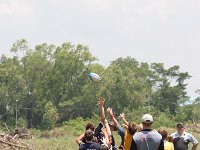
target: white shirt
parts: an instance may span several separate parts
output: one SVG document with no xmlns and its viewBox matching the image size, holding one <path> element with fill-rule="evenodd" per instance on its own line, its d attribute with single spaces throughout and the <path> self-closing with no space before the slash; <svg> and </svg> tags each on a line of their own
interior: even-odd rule
<svg viewBox="0 0 200 150">
<path fill-rule="evenodd" d="M 175 138 L 180 138 L 184 140 L 185 142 L 190 141 L 193 145 L 198 143 L 198 142 L 191 134 L 184 131 L 182 135 L 179 135 L 177 131 L 176 132 L 171 134 L 172 137 Z"/>
</svg>

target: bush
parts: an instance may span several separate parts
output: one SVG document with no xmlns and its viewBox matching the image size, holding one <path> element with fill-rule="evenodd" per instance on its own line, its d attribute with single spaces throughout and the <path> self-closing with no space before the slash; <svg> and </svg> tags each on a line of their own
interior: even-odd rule
<svg viewBox="0 0 200 150">
<path fill-rule="evenodd" d="M 18 127 L 19 128 L 26 128 L 27 125 L 26 120 L 21 117 L 20 118 L 19 117 L 17 121 Z"/>
<path fill-rule="evenodd" d="M 160 114 L 158 117 L 154 117 L 154 123 L 153 124 L 155 128 L 160 128 L 161 126 L 170 127 L 175 127 L 175 123 L 176 124 L 174 120 L 174 118 L 171 118 L 173 117 L 167 115 L 164 113 L 160 113 Z"/>
<path fill-rule="evenodd" d="M 36 129 L 32 128 L 34 129 L 29 129 L 29 130 L 32 136 L 33 135 L 39 137 L 41 135 L 41 131 L 38 129 Z"/>
<path fill-rule="evenodd" d="M 56 109 L 50 101 L 46 103 L 45 108 L 44 107 L 45 112 L 43 116 L 42 125 L 42 129 L 50 129 L 54 128 L 58 117 L 58 113 Z"/>
</svg>

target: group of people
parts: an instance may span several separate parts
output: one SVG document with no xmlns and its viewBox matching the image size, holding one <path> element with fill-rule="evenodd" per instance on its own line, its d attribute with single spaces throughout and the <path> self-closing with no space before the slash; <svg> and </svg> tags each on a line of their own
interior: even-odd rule
<svg viewBox="0 0 200 150">
<path fill-rule="evenodd" d="M 169 134 L 166 130 L 162 129 L 156 130 L 152 128 L 153 121 L 153 117 L 149 114 L 144 114 L 141 119 L 141 124 L 137 124 L 134 122 L 127 122 L 124 114 L 120 114 L 119 118 L 121 119 L 123 123 L 122 126 L 119 124 L 111 108 L 107 108 L 107 111 L 113 124 L 108 123 L 105 113 L 104 105 L 105 101 L 103 98 L 99 98 L 98 102 L 100 107 L 101 117 L 101 121 L 95 129 L 93 122 L 88 122 L 86 126 L 86 131 L 76 139 L 76 141 L 79 147 L 79 150 L 115 150 L 119 149 L 124 150 L 189 150 L 189 143 L 192 142 L 192 150 L 194 150 L 197 148 L 198 142 L 194 137 L 194 136 L 189 133 L 185 131 L 185 127 L 182 123 L 178 123 L 176 127 L 177 131 L 171 134 Z M 113 131 L 117 132 L 121 139 L 120 145 L 116 147 L 116 143 L 113 135 Z"/>
</svg>

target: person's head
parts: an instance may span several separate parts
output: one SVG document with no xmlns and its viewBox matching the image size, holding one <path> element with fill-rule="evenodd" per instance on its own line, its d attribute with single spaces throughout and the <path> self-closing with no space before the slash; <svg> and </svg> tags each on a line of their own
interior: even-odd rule
<svg viewBox="0 0 200 150">
<path fill-rule="evenodd" d="M 171 142 L 173 142 L 173 136 L 169 135 L 167 135 L 166 140 L 166 141 Z"/>
<path fill-rule="evenodd" d="M 183 124 L 184 123 L 178 123 L 176 126 L 177 131 L 180 135 L 181 134 L 183 133 L 185 128 Z"/>
<path fill-rule="evenodd" d="M 94 123 L 92 122 L 88 122 L 86 125 L 86 130 L 90 129 L 90 130 L 94 131 L 95 130 Z"/>
<path fill-rule="evenodd" d="M 134 135 L 137 131 L 137 124 L 133 122 L 130 122 L 128 126 L 128 133 L 132 135 Z"/>
<path fill-rule="evenodd" d="M 167 136 L 168 136 L 168 132 L 167 131 L 163 129 L 159 129 L 158 132 L 159 133 L 162 135 L 162 139 L 165 140 L 166 140 Z"/>
<path fill-rule="evenodd" d="M 87 129 L 84 135 L 84 136 L 87 142 L 88 141 L 92 141 L 93 139 L 93 131 L 89 129 L 88 130 Z"/>
<path fill-rule="evenodd" d="M 149 114 L 144 114 L 142 117 L 141 121 L 143 126 L 143 128 L 150 128 L 152 123 L 153 123 L 153 117 Z"/>
</svg>

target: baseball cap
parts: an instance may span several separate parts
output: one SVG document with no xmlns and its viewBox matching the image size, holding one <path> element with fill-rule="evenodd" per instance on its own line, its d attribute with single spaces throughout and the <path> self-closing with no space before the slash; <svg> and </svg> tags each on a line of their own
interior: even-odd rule
<svg viewBox="0 0 200 150">
<path fill-rule="evenodd" d="M 144 114 L 142 117 L 141 121 L 143 122 L 141 123 L 152 123 L 153 121 L 153 117 L 149 114 Z"/>
<path fill-rule="evenodd" d="M 180 128 L 184 127 L 183 123 L 177 123 L 176 127 L 179 128 Z"/>
</svg>

